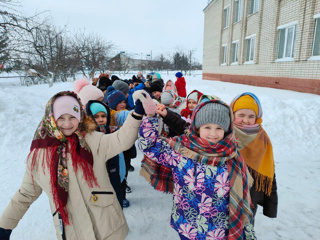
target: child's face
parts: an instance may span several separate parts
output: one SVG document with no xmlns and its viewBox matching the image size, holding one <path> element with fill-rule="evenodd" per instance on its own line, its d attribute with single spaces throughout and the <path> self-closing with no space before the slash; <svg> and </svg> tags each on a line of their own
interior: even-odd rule
<svg viewBox="0 0 320 240">
<path fill-rule="evenodd" d="M 234 113 L 234 122 L 241 125 L 251 125 L 255 124 L 256 120 L 256 115 L 254 111 L 250 109 L 240 109 Z"/>
<path fill-rule="evenodd" d="M 188 107 L 191 111 L 192 110 L 197 106 L 197 102 L 192 99 L 189 99 L 188 102 Z"/>
<path fill-rule="evenodd" d="M 98 126 L 99 125 L 103 125 L 107 124 L 107 115 L 103 112 L 99 112 L 94 115 L 94 119 Z"/>
<path fill-rule="evenodd" d="M 164 90 L 167 91 L 168 90 L 172 90 L 172 88 L 171 84 L 169 85 L 167 85 Z"/>
<path fill-rule="evenodd" d="M 204 125 L 199 128 L 199 134 L 200 138 L 201 138 L 213 143 L 217 143 L 223 139 L 224 137 L 224 131 L 222 127 L 220 125 L 212 123 L 209 123 Z"/>
<path fill-rule="evenodd" d="M 75 131 L 78 127 L 79 126 L 79 122 L 77 118 L 69 114 L 63 114 L 58 118 L 56 122 L 58 127 L 64 135 L 65 136 L 71 136 Z"/>
<path fill-rule="evenodd" d="M 126 104 L 126 103 L 124 100 L 118 104 L 116 108 L 116 111 L 120 111 L 125 110 Z"/>
<path fill-rule="evenodd" d="M 165 88 L 165 90 L 172 90 L 172 86 L 171 82 L 167 82 L 167 84 Z"/>
<path fill-rule="evenodd" d="M 152 92 L 153 97 L 157 99 L 158 100 L 159 100 L 161 96 L 161 92 L 157 91 L 153 91 L 155 92 Z"/>
<path fill-rule="evenodd" d="M 157 75 L 154 75 L 153 78 L 153 82 L 157 81 Z"/>
</svg>

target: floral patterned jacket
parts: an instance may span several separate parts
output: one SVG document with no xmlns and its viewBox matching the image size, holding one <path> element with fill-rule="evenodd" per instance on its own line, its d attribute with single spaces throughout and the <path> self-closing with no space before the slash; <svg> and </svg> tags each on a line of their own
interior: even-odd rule
<svg viewBox="0 0 320 240">
<path fill-rule="evenodd" d="M 173 207 L 171 217 L 171 225 L 179 234 L 191 239 L 227 239 L 229 214 L 228 209 L 230 187 L 228 170 L 226 165 L 216 166 L 203 165 L 190 158 L 179 153 L 172 149 L 166 141 L 158 138 L 158 119 L 155 117 L 144 119 L 141 124 L 138 137 L 140 150 L 149 158 L 172 169 L 174 182 Z"/>
</svg>

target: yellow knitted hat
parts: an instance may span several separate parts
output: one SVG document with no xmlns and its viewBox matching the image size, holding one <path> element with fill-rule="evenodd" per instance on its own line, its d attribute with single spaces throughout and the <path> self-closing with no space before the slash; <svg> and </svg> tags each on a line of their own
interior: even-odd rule
<svg viewBox="0 0 320 240">
<path fill-rule="evenodd" d="M 259 111 L 258 103 L 257 105 L 256 101 L 249 95 L 243 95 L 245 96 L 241 96 L 239 99 L 238 98 L 234 104 L 233 108 L 233 112 L 235 112 L 241 109 L 250 109 L 254 111 L 256 115 L 257 118 Z"/>
</svg>

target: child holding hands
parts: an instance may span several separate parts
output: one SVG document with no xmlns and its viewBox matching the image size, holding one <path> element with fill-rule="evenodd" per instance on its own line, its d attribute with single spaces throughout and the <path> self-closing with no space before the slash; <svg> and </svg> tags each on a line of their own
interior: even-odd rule
<svg viewBox="0 0 320 240">
<path fill-rule="evenodd" d="M 115 128 L 110 127 L 110 111 L 109 107 L 105 104 L 97 100 L 90 100 L 86 106 L 86 111 L 87 115 L 93 119 L 96 124 L 96 131 L 101 132 L 105 134 L 109 134 L 114 132 Z M 121 206 L 123 206 L 123 194 L 121 184 L 124 180 L 126 171 L 125 167 L 125 163 L 123 153 L 120 153 L 107 161 L 106 166 L 108 173 L 110 181 L 114 189 L 118 199 Z"/>
<path fill-rule="evenodd" d="M 74 92 L 65 91 L 54 95 L 47 103 L 44 116 L 35 133 L 27 160 L 26 172 L 20 188 L 13 197 L 0 218 L 0 236 L 5 239 L 10 237 L 11 232 L 17 225 L 30 206 L 40 195 L 44 191 L 48 196 L 58 239 L 125 239 L 129 230 L 123 213 L 108 177 L 105 165 L 106 161 L 128 148 L 135 142 L 143 113 L 142 106 L 129 115 L 124 125 L 119 131 L 107 135 L 95 131 L 95 124 L 89 117 L 85 115 L 81 101 Z"/>
<path fill-rule="evenodd" d="M 233 116 L 229 106 L 218 100 L 211 100 L 198 105 L 193 114 L 189 132 L 181 136 L 170 139 L 158 138 L 158 119 L 155 115 L 155 110 L 150 112 L 148 100 L 141 100 L 148 116 L 142 121 L 139 132 L 139 148 L 148 158 L 172 169 L 174 182 L 173 205 L 171 217 L 171 226 L 178 232 L 181 239 L 255 239 L 254 233 L 251 222 L 252 218 L 252 212 L 250 207 L 251 201 L 249 190 L 250 176 L 243 160 L 236 150 L 237 146 L 232 122 Z"/>
</svg>

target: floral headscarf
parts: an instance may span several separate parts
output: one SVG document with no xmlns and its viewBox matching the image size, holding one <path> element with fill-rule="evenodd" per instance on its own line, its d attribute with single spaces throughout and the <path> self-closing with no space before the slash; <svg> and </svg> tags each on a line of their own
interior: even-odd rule
<svg viewBox="0 0 320 240">
<path fill-rule="evenodd" d="M 72 159 L 73 168 L 77 171 L 79 166 L 83 172 L 84 178 L 90 187 L 99 186 L 93 172 L 93 157 L 90 149 L 84 138 L 85 135 L 83 123 L 85 118 L 85 114 L 80 100 L 76 93 L 68 91 L 58 93 L 51 98 L 46 105 L 45 113 L 34 135 L 29 156 L 32 152 L 31 174 L 36 164 L 39 149 L 46 149 L 45 161 L 50 172 L 51 189 L 54 203 L 57 210 L 61 215 L 63 222 L 67 225 L 69 224 L 68 213 L 66 207 L 68 197 L 69 179 L 69 175 L 67 163 L 67 153 L 70 152 Z M 60 96 L 71 96 L 77 99 L 80 105 L 81 119 L 78 127 L 72 135 L 68 137 L 64 136 L 57 126 L 53 114 L 53 106 L 55 99 Z"/>
</svg>

